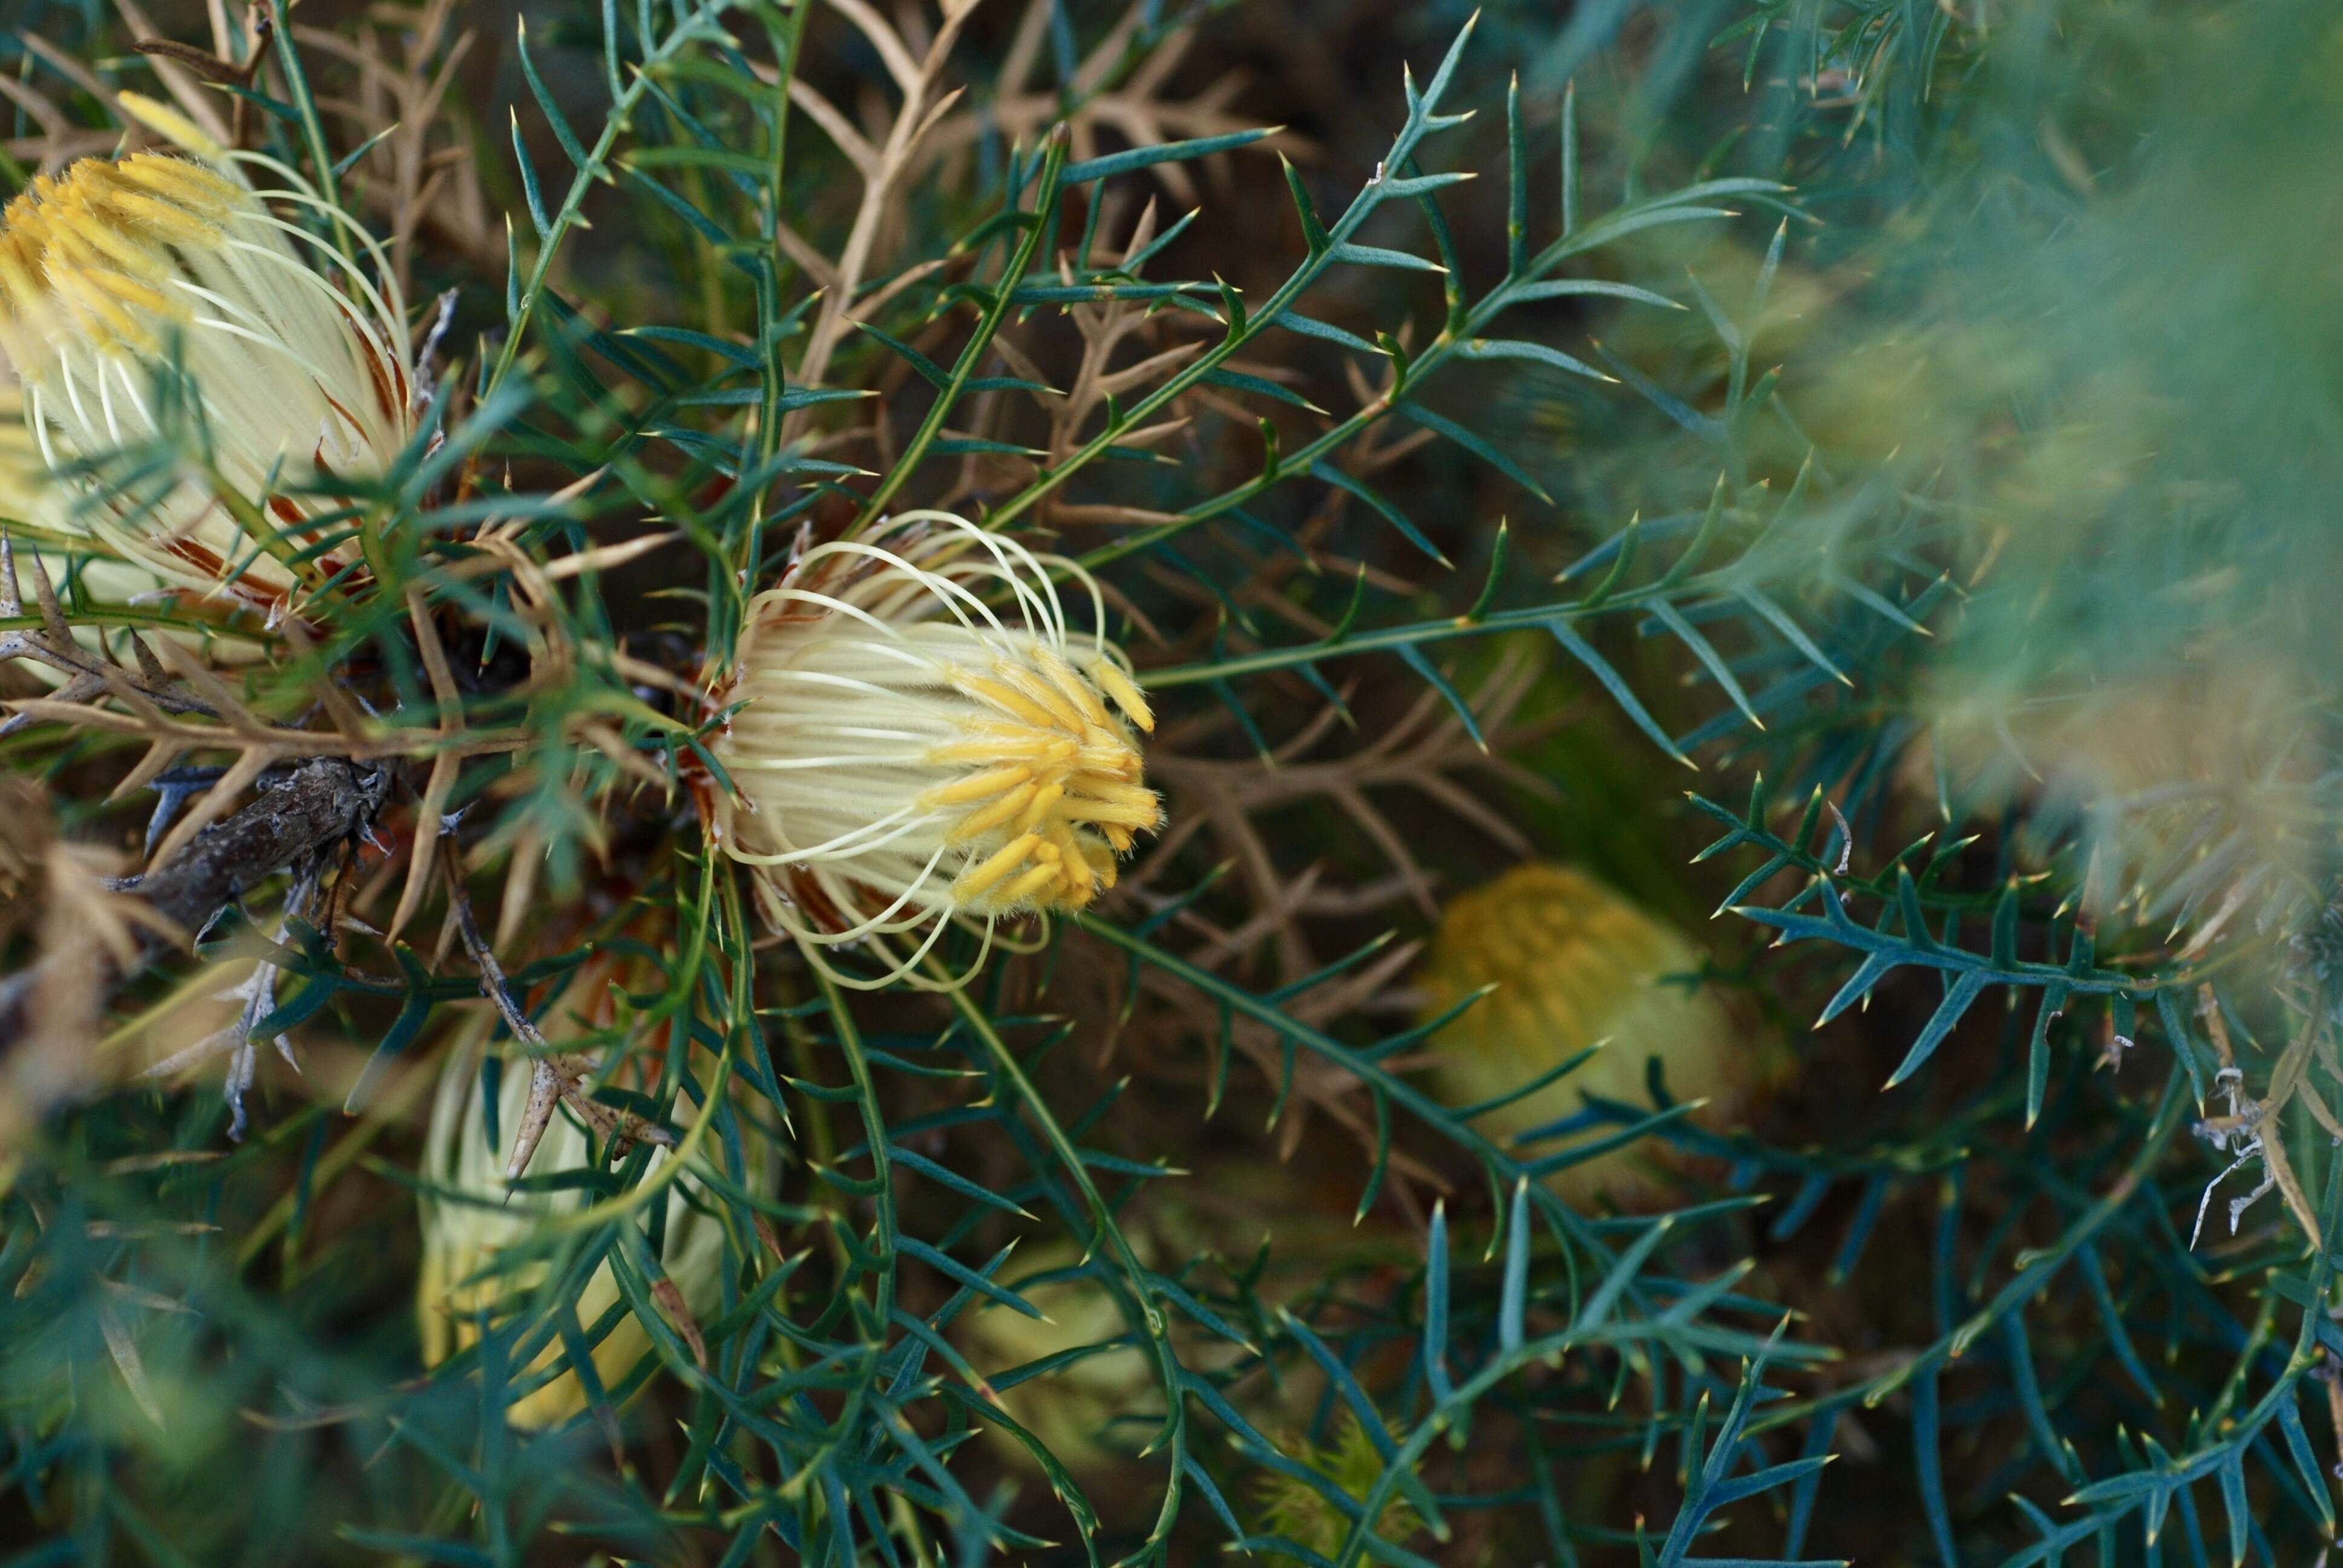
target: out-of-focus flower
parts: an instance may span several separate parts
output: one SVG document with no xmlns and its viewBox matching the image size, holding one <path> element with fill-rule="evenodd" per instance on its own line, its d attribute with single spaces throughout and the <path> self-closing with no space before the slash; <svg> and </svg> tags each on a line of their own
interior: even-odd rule
<svg viewBox="0 0 2343 1568">
<path fill-rule="evenodd" d="M 591 1201 L 592 1194 L 516 1191 L 504 1174 L 505 1151 L 491 1141 L 483 1071 L 487 1022 L 453 1052 L 437 1091 L 422 1173 L 448 1197 L 426 1194 L 420 1209 L 424 1241 L 417 1303 L 424 1360 L 433 1366 L 478 1342 L 481 1315 L 492 1321 L 518 1309 L 544 1281 L 547 1263 L 540 1259 L 497 1269 L 498 1254 L 533 1239 L 550 1221 Z M 686 1175 L 669 1186 L 660 1266 L 689 1312 L 699 1317 L 719 1307 L 728 1251 L 719 1201 Z M 574 1370 L 564 1372 L 508 1406 L 506 1416 L 515 1425 L 536 1430 L 558 1424 L 586 1409 L 587 1395 Z M 590 961 L 546 1021 L 548 1037 L 573 1034 L 606 1005 L 613 984 L 609 965 Z M 649 1335 L 632 1312 L 625 1312 L 594 1347 L 590 1359 L 605 1389 L 616 1384 L 652 1349 Z M 590 1152 L 588 1134 L 564 1111 L 558 1111 L 529 1167 L 535 1179 L 585 1168 Z M 525 1115 L 531 1080 L 525 1059 L 506 1059 L 497 1093 L 497 1127 L 508 1139 Z M 622 1296 L 607 1261 L 591 1275 L 574 1303 L 578 1326 L 588 1337 Z M 773 1179 L 775 1151 L 769 1140 L 752 1131 L 743 1137 L 747 1182 L 753 1191 Z M 516 1380 L 551 1367 L 564 1353 L 557 1337 Z M 671 1154 L 654 1149 L 645 1178 L 655 1175 Z"/>
<path fill-rule="evenodd" d="M 124 104 L 186 150 L 82 160 L 36 181 L 0 211 L 0 347 L 23 385 L 25 424 L 43 464 L 57 480 L 37 493 L 34 517 L 47 531 L 84 535 L 169 582 L 222 594 L 274 616 L 302 584 L 320 582 L 354 563 L 354 546 L 327 542 L 320 516 L 344 505 L 334 482 L 383 471 L 415 433 L 414 376 L 401 298 L 373 238 L 279 162 L 258 154 L 224 150 L 165 106 L 125 94 Z M 379 284 L 354 271 L 317 235 L 273 211 L 271 204 L 309 208 L 355 240 L 372 258 Z M 202 462 L 107 473 L 108 456 L 166 437 L 202 451 Z M 260 170 L 272 184 L 256 188 L 245 170 Z"/>
<path fill-rule="evenodd" d="M 1214 1163 L 1186 1177 L 1159 1181 L 1117 1212 L 1125 1240 L 1141 1266 L 1166 1271 L 1242 1332 L 1252 1315 L 1294 1304 L 1331 1276 L 1373 1289 L 1394 1288 L 1421 1264 L 1417 1241 L 1374 1218 L 1353 1224 L 1356 1186 L 1340 1172 L 1249 1157 Z M 1099 1474 L 1123 1460 L 1153 1432 L 1143 1412 L 1162 1409 L 1152 1354 L 1141 1344 L 1127 1343 L 1076 1359 L 995 1392 L 999 1404 L 1078 1476 Z M 953 1335 L 974 1369 L 993 1380 L 1041 1361 L 1122 1338 L 1128 1326 L 1108 1288 L 1089 1275 L 1071 1275 L 1083 1258 L 1076 1244 L 1055 1239 L 1018 1253 L 1007 1282 L 1050 1320 L 1040 1322 L 997 1302 L 976 1302 L 953 1322 Z M 1257 1370 L 1221 1386 L 1222 1393 L 1259 1426 L 1280 1429 L 1305 1421 L 1322 1385 L 1307 1370 L 1290 1368 L 1274 1379 Z M 1176 1312 L 1169 1322 L 1175 1356 L 1190 1371 L 1222 1372 L 1255 1352 Z M 1016 1464 L 1031 1464 L 1028 1450 L 997 1428 L 986 1428 L 993 1447 Z"/>
<path fill-rule="evenodd" d="M 806 549 L 779 586 L 753 600 L 731 683 L 718 698 L 732 712 L 715 753 L 737 791 L 709 802 L 716 839 L 732 857 L 758 869 L 761 908 L 823 968 L 822 949 L 870 940 L 886 953 L 881 977 L 836 976 L 846 985 L 925 984 L 917 969 L 954 919 L 981 927 L 988 943 L 1003 917 L 1083 908 L 1115 880 L 1117 857 L 1162 819 L 1159 798 L 1145 786 L 1137 731 L 1151 730 L 1153 719 L 1121 651 L 1102 633 L 1071 630 L 1049 568 L 1061 568 L 1089 593 L 1098 627 L 1105 618 L 1096 585 L 1069 561 L 1038 556 L 949 513 L 910 512 L 867 538 Z"/>
<path fill-rule="evenodd" d="M 995 1393 L 996 1402 L 1074 1474 L 1095 1473 L 1143 1442 L 1148 1423 L 1135 1419 L 1118 1428 L 1117 1418 L 1161 1406 L 1152 1358 L 1140 1344 L 1124 1344 L 1075 1360 Z M 1127 1332 L 1127 1325 L 1110 1292 L 1090 1278 L 1075 1277 L 1040 1284 L 1010 1286 L 1046 1317 L 1039 1321 L 997 1302 L 980 1302 L 971 1307 L 960 1336 L 971 1365 L 990 1378 L 1052 1357 L 1112 1341 Z M 1069 1242 L 1051 1241 L 1021 1257 L 1021 1280 L 1072 1270 L 1081 1262 L 1081 1251 Z M 1023 1447 L 1004 1437 L 996 1447 L 1023 1454 Z"/>
<path fill-rule="evenodd" d="M 1353 1518 L 1314 1487 L 1288 1474 L 1264 1470 L 1256 1487 L 1266 1533 L 1282 1536 L 1326 1559 L 1333 1559 L 1351 1533 Z M 1384 1461 L 1367 1428 L 1346 1408 L 1331 1444 L 1284 1444 L 1290 1456 L 1336 1483 L 1352 1500 L 1363 1503 L 1382 1475 Z M 1403 1545 L 1423 1529 L 1421 1513 L 1403 1494 L 1395 1493 L 1380 1512 L 1372 1533 L 1374 1540 Z"/>
<path fill-rule="evenodd" d="M 1709 1121 L 1730 1116 L 1763 1079 L 1763 1053 L 1709 990 L 1694 985 L 1702 955 L 1687 937 L 1581 870 L 1551 863 L 1528 863 L 1451 902 L 1444 910 L 1420 977 L 1429 1019 L 1449 1010 L 1487 986 L 1495 989 L 1437 1032 L 1432 1072 L 1443 1100 L 1459 1106 L 1495 1100 L 1520 1089 L 1598 1041 L 1604 1048 L 1575 1070 L 1477 1118 L 1483 1131 L 1508 1138 L 1562 1121 L 1583 1109 L 1583 1094 L 1645 1106 L 1646 1061 L 1659 1058 L 1668 1091 L 1678 1099 L 1709 1098 Z M 1576 1194 L 1627 1183 L 1634 1166 L 1632 1146 L 1556 1171 L 1554 1184 Z M 1564 1147 L 1558 1143 L 1524 1151 L 1534 1157 Z"/>
</svg>

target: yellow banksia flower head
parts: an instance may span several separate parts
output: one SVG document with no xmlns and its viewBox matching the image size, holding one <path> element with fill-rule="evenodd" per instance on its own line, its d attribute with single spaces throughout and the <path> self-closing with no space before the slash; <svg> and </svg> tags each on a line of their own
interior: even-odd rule
<svg viewBox="0 0 2343 1568">
<path fill-rule="evenodd" d="M 1334 1559 L 1353 1530 L 1353 1518 L 1316 1488 L 1286 1473 L 1263 1471 L 1256 1491 L 1266 1533 L 1282 1536 L 1325 1559 Z M 1322 1446 L 1284 1444 L 1292 1457 L 1335 1483 L 1353 1502 L 1364 1502 L 1385 1469 L 1383 1456 L 1366 1427 L 1346 1408 L 1332 1442 Z M 1403 1493 L 1395 1491 L 1381 1510 L 1371 1533 L 1373 1539 L 1402 1545 L 1423 1531 L 1422 1515 Z"/>
<path fill-rule="evenodd" d="M 714 751 L 735 791 L 709 800 L 712 832 L 726 852 L 758 869 L 761 908 L 829 973 L 824 950 L 869 940 L 883 954 L 883 976 L 834 976 L 848 986 L 929 985 L 918 968 L 954 920 L 981 928 L 988 945 L 1003 918 L 1081 909 L 1115 882 L 1117 859 L 1162 820 L 1160 799 L 1145 786 L 1138 736 L 1154 723 L 1122 653 L 1099 631 L 1071 629 L 1049 569 L 1055 565 L 1089 594 L 1096 627 L 1105 618 L 1096 584 L 1071 562 L 1039 556 L 948 513 L 910 512 L 868 536 L 805 549 L 778 586 L 753 600 L 730 683 L 716 699 L 733 711 Z"/>
<path fill-rule="evenodd" d="M 497 1141 L 491 1141 L 482 1071 L 488 1021 L 452 1053 L 437 1089 L 421 1172 L 431 1186 L 421 1200 L 422 1252 L 416 1302 L 424 1362 L 434 1366 L 478 1342 L 483 1315 L 492 1324 L 525 1308 L 550 1266 L 542 1257 L 498 1269 L 499 1254 L 536 1239 L 549 1223 L 593 1201 L 591 1192 L 516 1191 L 505 1173 L 507 1148 L 528 1107 L 530 1083 L 529 1061 L 518 1054 L 504 1060 L 497 1096 Z M 669 1184 L 660 1266 L 694 1317 L 703 1322 L 720 1308 L 728 1248 L 718 1200 L 687 1176 Z M 594 1343 L 599 1322 L 623 1298 L 608 1262 L 602 1263 L 578 1294 L 574 1312 L 602 1388 L 613 1390 L 652 1349 L 650 1335 L 629 1311 Z M 574 1370 L 566 1370 L 508 1406 L 507 1420 L 526 1430 L 560 1425 L 588 1407 L 587 1392 Z M 528 1167 L 534 1179 L 584 1169 L 592 1151 L 588 1135 L 564 1108 L 558 1110 Z M 590 961 L 543 1026 L 556 1043 L 591 1019 L 613 986 L 608 965 Z M 742 1138 L 749 1190 L 769 1186 L 775 1175 L 775 1150 L 769 1140 L 750 1130 Z M 566 1353 L 558 1336 L 512 1377 L 518 1383 L 553 1366 Z M 672 1151 L 655 1148 L 645 1178 L 655 1177 Z"/>
<path fill-rule="evenodd" d="M 1432 1070 L 1442 1099 L 1459 1106 L 1496 1099 L 1542 1076 L 1591 1045 L 1604 1047 L 1577 1070 L 1477 1119 L 1483 1131 L 1507 1139 L 1564 1121 L 1583 1110 L 1584 1095 L 1647 1107 L 1646 1062 L 1657 1056 L 1667 1089 L 1678 1100 L 1707 1099 L 1709 1121 L 1738 1111 L 1760 1082 L 1762 1053 L 1710 989 L 1692 986 L 1702 955 L 1687 936 L 1582 870 L 1535 861 L 1520 866 L 1447 904 L 1419 977 L 1427 1019 L 1436 1018 L 1488 986 L 1495 988 L 1436 1033 Z M 1577 1194 L 1635 1185 L 1637 1157 L 1634 1145 L 1554 1172 L 1554 1185 Z M 1526 1159 L 1556 1152 L 1568 1145 L 1558 1141 L 1524 1149 Z"/>
<path fill-rule="evenodd" d="M 1051 1371 L 990 1392 L 994 1402 L 1076 1476 L 1093 1476 L 1125 1459 L 1144 1440 L 1151 1424 L 1143 1420 L 1117 1424 L 1117 1417 L 1161 1407 L 1151 1353 L 1135 1344 L 1122 1344 L 1066 1362 Z M 1069 1242 L 1051 1241 L 1019 1257 L 1019 1278 L 1010 1287 L 1046 1317 L 1037 1320 L 993 1301 L 974 1302 L 960 1321 L 958 1337 L 972 1367 L 990 1380 L 1051 1357 L 1105 1343 L 1127 1333 L 1127 1324 L 1108 1290 L 1091 1279 L 1079 1277 L 1031 1286 L 1021 1281 L 1077 1267 L 1082 1261 L 1081 1250 Z M 1020 1466 L 1031 1462 L 1030 1452 L 993 1423 L 986 1423 L 995 1449 Z"/>
<path fill-rule="evenodd" d="M 319 582 L 352 562 L 352 548 L 335 545 L 297 568 L 287 559 L 324 538 L 310 520 L 342 503 L 328 492 L 335 477 L 380 473 L 415 434 L 415 377 L 399 291 L 375 240 L 285 166 L 260 154 L 226 151 L 166 107 L 124 94 L 125 106 L 183 146 L 185 152 L 86 158 L 35 181 L 0 211 L 0 348 L 23 384 L 25 423 L 54 482 L 37 520 L 53 531 L 83 534 L 166 579 L 278 615 L 302 578 Z M 208 474 L 178 473 L 159 481 L 105 486 L 85 470 L 88 462 L 158 437 L 190 415 L 208 450 Z M 377 280 L 352 272 L 322 239 L 273 210 L 276 206 L 310 208 L 367 251 Z M 247 167 L 272 182 L 256 188 Z"/>
</svg>

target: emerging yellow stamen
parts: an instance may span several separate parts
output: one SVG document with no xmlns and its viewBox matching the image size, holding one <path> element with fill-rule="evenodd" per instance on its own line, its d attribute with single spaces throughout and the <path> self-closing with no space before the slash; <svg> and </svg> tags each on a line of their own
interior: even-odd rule
<svg viewBox="0 0 2343 1568">
<path fill-rule="evenodd" d="M 1059 658 L 1045 652 L 1037 657 L 1036 663 L 1060 692 L 1074 704 L 1088 726 L 1104 728 L 1110 721 L 1108 712 L 1094 689 L 1083 681 Z"/>
<path fill-rule="evenodd" d="M 946 670 L 947 677 L 958 689 L 1014 719 L 1040 728 L 1047 728 L 1054 722 L 1052 715 L 1044 708 L 1000 680 L 987 678 L 961 670 Z"/>
<path fill-rule="evenodd" d="M 952 805 L 990 799 L 1029 780 L 1031 776 L 1031 769 L 1021 764 L 1011 764 L 973 774 L 927 791 L 921 798 L 923 803 L 934 806 Z"/>
<path fill-rule="evenodd" d="M 1006 718 L 983 721 L 981 739 L 951 741 L 930 749 L 925 760 L 937 764 L 1012 759 L 1004 765 L 937 786 L 921 795 L 920 803 L 930 808 L 970 807 L 947 831 L 948 842 L 967 842 L 1012 822 L 1021 836 L 956 880 L 954 893 L 980 910 L 1004 910 L 1030 901 L 1047 907 L 1080 908 L 1094 899 L 1102 883 L 1083 841 L 1085 829 L 1110 823 L 1127 829 L 1150 829 L 1161 819 L 1155 794 L 1129 781 L 1141 775 L 1141 760 L 1126 733 L 1114 727 L 1101 701 L 1062 660 L 1046 652 L 1022 663 L 1004 657 L 981 672 L 956 667 L 945 672 L 951 687 Z M 1125 831 L 1111 847 L 1127 849 L 1131 839 Z M 1012 878 L 1011 871 L 1030 859 L 1035 863 Z M 1031 844 L 1006 863 L 1001 858 Z"/>
<path fill-rule="evenodd" d="M 1011 884 L 1004 896 L 1010 901 L 1017 901 L 1038 895 L 1061 880 L 1061 870 L 1056 865 L 1045 863 L 1032 868 Z"/>
<path fill-rule="evenodd" d="M 1102 659 L 1091 671 L 1101 688 L 1122 712 L 1143 732 L 1151 733 L 1155 724 L 1151 709 L 1137 687 L 1121 668 Z"/>
<path fill-rule="evenodd" d="M 960 821 L 947 836 L 951 842 L 962 842 L 1017 818 L 1041 792 L 1041 785 L 1029 782 Z"/>
<path fill-rule="evenodd" d="M 964 899 L 972 900 L 980 896 L 1031 857 L 1041 846 L 1040 836 L 1028 832 L 1012 840 L 982 862 L 963 872 L 954 884 L 954 891 Z"/>
</svg>

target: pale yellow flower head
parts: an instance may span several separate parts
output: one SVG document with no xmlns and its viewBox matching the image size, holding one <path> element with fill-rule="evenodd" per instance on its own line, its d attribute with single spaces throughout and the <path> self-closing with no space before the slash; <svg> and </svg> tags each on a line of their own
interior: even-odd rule
<svg viewBox="0 0 2343 1568">
<path fill-rule="evenodd" d="M 1076 1475 L 1093 1475 L 1117 1462 L 1143 1440 L 1149 1424 L 1138 1419 L 1117 1430 L 1117 1418 L 1161 1410 L 1152 1354 L 1137 1344 L 1121 1344 L 1072 1361 L 1049 1372 L 994 1392 L 996 1403 Z M 1021 1282 L 1080 1265 L 1081 1249 L 1061 1240 L 1022 1254 L 1011 1288 L 1046 1317 L 1034 1319 L 1004 1305 L 986 1301 L 973 1302 L 959 1324 L 959 1336 L 971 1365 L 988 1377 L 1007 1373 L 1047 1358 L 1113 1341 L 1129 1331 L 1111 1292 L 1095 1281 L 1080 1277 L 1030 1286 Z M 988 1423 L 996 1451 L 1021 1464 L 1031 1462 L 1027 1450 Z"/>
<path fill-rule="evenodd" d="M 500 1253 L 539 1236 L 563 1217 L 595 1201 L 589 1192 L 516 1191 L 505 1175 L 507 1147 L 527 1108 L 530 1081 L 528 1059 L 515 1053 L 503 1061 L 497 1104 L 499 1143 L 491 1143 L 481 1067 L 487 1046 L 485 1026 L 452 1052 L 437 1088 L 421 1173 L 453 1197 L 425 1194 L 421 1203 L 423 1249 L 417 1306 L 424 1361 L 433 1366 L 478 1342 L 482 1313 L 493 1322 L 525 1307 L 548 1267 L 541 1259 L 489 1272 Z M 686 1174 L 665 1188 L 665 1234 L 659 1264 L 692 1314 L 703 1318 L 720 1309 L 728 1246 L 719 1200 Z M 587 1394 L 574 1370 L 567 1370 L 508 1407 L 507 1418 L 517 1426 L 538 1430 L 559 1424 L 586 1409 Z M 606 1009 L 614 981 L 609 965 L 591 961 L 542 1025 L 556 1044 Z M 590 1359 L 606 1391 L 620 1382 L 652 1349 L 650 1335 L 629 1312 L 594 1347 Z M 558 1108 L 528 1167 L 532 1179 L 583 1169 L 592 1148 L 588 1134 L 566 1111 Z M 608 1262 L 598 1266 L 575 1301 L 577 1326 L 585 1334 L 623 1298 Z M 744 1138 L 747 1181 L 752 1191 L 775 1179 L 777 1153 L 770 1141 L 751 1131 Z M 556 1337 L 515 1380 L 550 1368 L 565 1352 Z M 662 1148 L 652 1151 L 645 1180 L 655 1178 L 672 1154 Z"/>
<path fill-rule="evenodd" d="M 990 930 L 1004 917 L 1082 909 L 1115 881 L 1117 859 L 1162 819 L 1159 798 L 1145 786 L 1138 736 L 1154 724 L 1121 652 L 1097 631 L 1071 628 L 1050 568 L 1061 569 L 1091 597 L 1094 628 L 1105 620 L 1095 585 L 1071 563 L 1042 557 L 946 513 L 905 513 L 868 537 L 809 548 L 777 588 L 754 599 L 731 682 L 717 698 L 733 712 L 714 752 L 737 791 L 711 802 L 712 830 L 724 850 L 759 871 L 760 900 L 769 919 L 823 964 L 823 950 L 868 940 L 883 954 L 881 978 L 838 974 L 846 985 L 920 984 L 920 964 L 955 919 Z"/>
<path fill-rule="evenodd" d="M 1591 1045 L 1603 1048 L 1574 1072 L 1476 1119 L 1483 1131 L 1507 1139 L 1564 1120 L 1583 1110 L 1586 1095 L 1647 1107 L 1646 1062 L 1658 1057 L 1668 1090 L 1678 1100 L 1709 1099 L 1717 1116 L 1737 1110 L 1762 1081 L 1764 1052 L 1725 1010 L 1714 988 L 1694 985 L 1702 953 L 1685 935 L 1581 870 L 1552 863 L 1527 863 L 1449 902 L 1419 975 L 1427 1017 L 1436 1017 L 1488 986 L 1496 988 L 1436 1034 L 1432 1073 L 1443 1099 L 1458 1107 L 1495 1099 L 1533 1081 Z M 1555 1172 L 1554 1185 L 1576 1193 L 1634 1186 L 1641 1155 L 1631 1147 Z M 1523 1148 L 1524 1159 L 1553 1153 L 1569 1146 L 1560 1140 Z"/>
<path fill-rule="evenodd" d="M 43 465 L 62 480 L 42 491 L 36 518 L 48 531 L 82 534 L 168 580 L 278 613 L 301 575 L 321 581 L 355 559 L 354 545 L 333 545 L 298 570 L 281 558 L 323 538 L 310 520 L 343 503 L 316 487 L 384 470 L 415 433 L 415 378 L 401 300 L 371 238 L 275 160 L 202 144 L 178 153 L 85 159 L 37 180 L 0 211 L 0 349 L 22 382 L 25 424 Z M 209 460 L 130 485 L 101 483 L 79 466 L 187 427 L 199 428 Z M 275 210 L 277 206 L 317 212 L 373 256 L 379 284 L 354 272 L 323 240 Z M 282 184 L 256 191 L 243 171 L 259 168 Z M 165 112 L 156 121 L 166 132 L 192 130 Z M 256 535 L 285 530 L 272 555 Z"/>
</svg>

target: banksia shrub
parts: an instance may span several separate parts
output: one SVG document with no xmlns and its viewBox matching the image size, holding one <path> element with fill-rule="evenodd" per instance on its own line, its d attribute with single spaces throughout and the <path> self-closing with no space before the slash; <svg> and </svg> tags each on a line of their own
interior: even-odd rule
<svg viewBox="0 0 2343 1568">
<path fill-rule="evenodd" d="M 2328 631 L 2339 584 L 2341 29 L 2324 6 L 2099 0 L 1754 0 L 1730 6 L 1382 0 L 531 0 L 523 21 L 483 0 L 12 0 L 0 53 L 0 1550 L 5 1562 L 1178 1566 L 1222 1557 L 1326 1565 L 2317 1563 L 2337 1538 L 2343 1348 L 2343 741 Z"/>
</svg>

